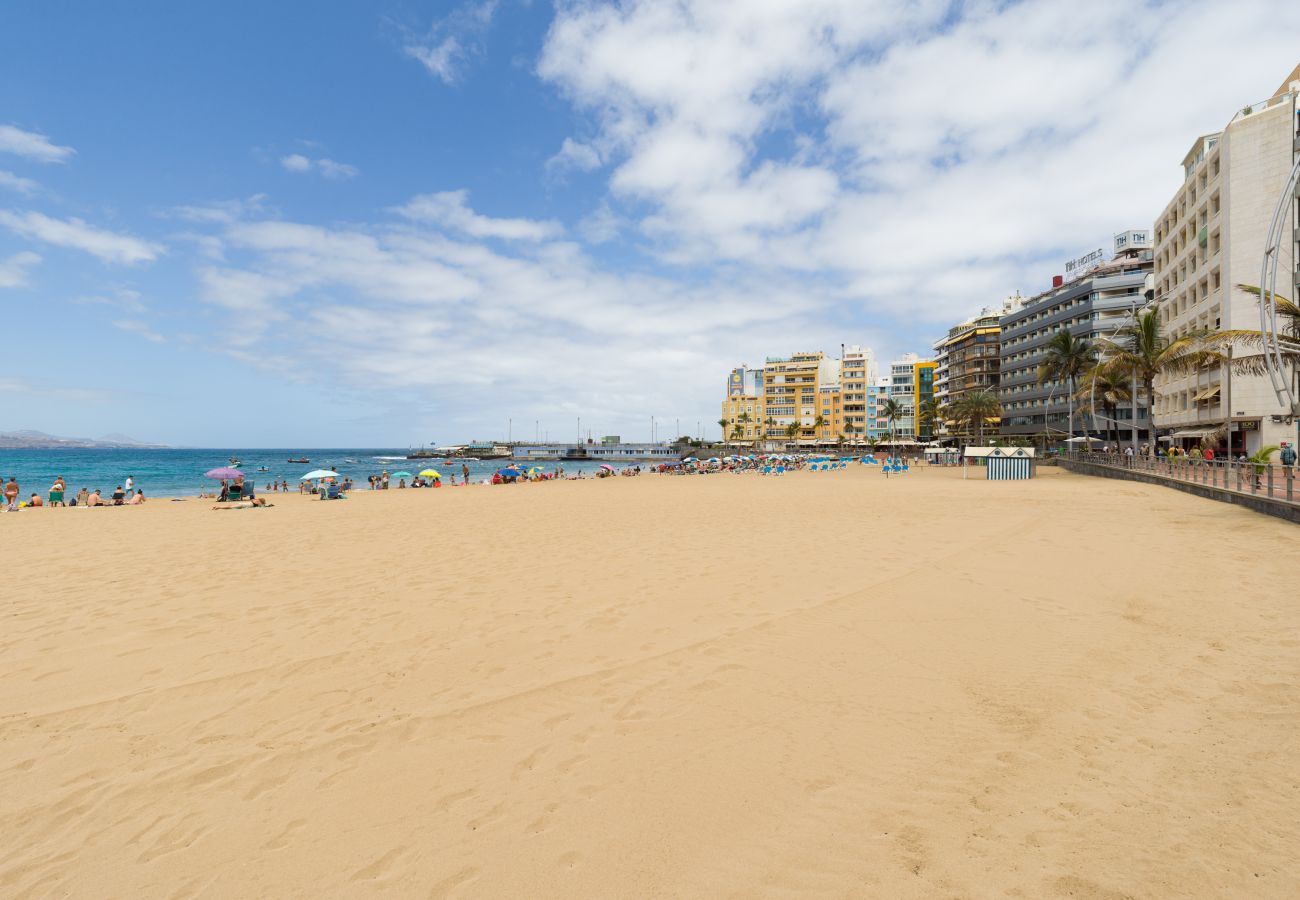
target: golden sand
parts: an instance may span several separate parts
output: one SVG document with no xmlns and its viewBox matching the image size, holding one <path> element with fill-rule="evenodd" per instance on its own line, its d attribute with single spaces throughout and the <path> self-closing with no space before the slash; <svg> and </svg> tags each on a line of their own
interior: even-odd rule
<svg viewBox="0 0 1300 900">
<path fill-rule="evenodd" d="M 1300 612 L 1296 599 L 1297 526 L 1170 490 L 1044 470 L 1033 482 L 963 481 L 955 470 L 919 471 L 887 481 L 872 469 L 838 473 L 636 479 L 358 494 L 341 504 L 273 497 L 275 509 L 215 513 L 202 501 L 102 510 L 38 510 L 0 517 L 3 631 L 0 635 L 0 897 L 29 897 L 1030 897 L 1300 896 Z"/>
</svg>

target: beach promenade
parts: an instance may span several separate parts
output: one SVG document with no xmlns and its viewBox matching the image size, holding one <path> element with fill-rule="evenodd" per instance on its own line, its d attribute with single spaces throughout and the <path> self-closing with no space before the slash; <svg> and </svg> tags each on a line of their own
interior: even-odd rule
<svg viewBox="0 0 1300 900">
<path fill-rule="evenodd" d="M 0 608 L 0 897 L 208 897 L 1292 897 L 1300 895 L 1300 610 L 1294 598 L 1297 525 L 1164 488 L 1042 469 L 1031 482 L 964 481 L 957 469 L 922 469 L 891 479 L 857 465 L 844 472 L 620 478 L 507 486 L 356 493 L 344 503 L 271 495 L 275 508 L 218 512 L 199 500 L 113 509 L 45 509 L 0 516 L 6 589 Z"/>
</svg>

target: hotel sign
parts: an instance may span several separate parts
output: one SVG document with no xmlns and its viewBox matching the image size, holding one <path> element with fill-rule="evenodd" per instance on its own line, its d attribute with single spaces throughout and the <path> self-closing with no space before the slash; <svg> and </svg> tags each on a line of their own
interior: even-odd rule
<svg viewBox="0 0 1300 900">
<path fill-rule="evenodd" d="M 1080 257 L 1065 262 L 1065 280 L 1072 280 L 1081 276 L 1085 271 L 1104 260 L 1105 252 L 1102 248 L 1098 249 Z"/>
</svg>

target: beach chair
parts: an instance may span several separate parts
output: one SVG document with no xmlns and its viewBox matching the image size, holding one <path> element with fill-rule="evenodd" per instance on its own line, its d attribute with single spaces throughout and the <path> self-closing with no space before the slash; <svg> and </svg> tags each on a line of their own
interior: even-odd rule
<svg viewBox="0 0 1300 900">
<path fill-rule="evenodd" d="M 243 499 L 243 490 L 241 485 L 231 485 L 228 489 L 227 501 L 239 501 Z"/>
<path fill-rule="evenodd" d="M 785 465 L 777 465 L 774 475 L 780 476 L 785 473 Z"/>
<path fill-rule="evenodd" d="M 771 474 L 772 468 L 770 465 L 764 465 L 759 473 L 761 475 L 767 475 Z"/>
</svg>

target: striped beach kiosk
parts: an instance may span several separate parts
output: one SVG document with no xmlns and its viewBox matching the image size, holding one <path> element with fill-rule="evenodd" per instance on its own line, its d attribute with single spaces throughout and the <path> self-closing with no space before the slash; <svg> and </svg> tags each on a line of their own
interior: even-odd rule
<svg viewBox="0 0 1300 900">
<path fill-rule="evenodd" d="M 984 466 L 986 480 L 1027 480 L 1033 477 L 1035 449 L 1020 447 L 967 447 L 964 453 L 968 468 L 974 459 Z"/>
</svg>

